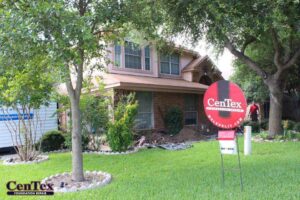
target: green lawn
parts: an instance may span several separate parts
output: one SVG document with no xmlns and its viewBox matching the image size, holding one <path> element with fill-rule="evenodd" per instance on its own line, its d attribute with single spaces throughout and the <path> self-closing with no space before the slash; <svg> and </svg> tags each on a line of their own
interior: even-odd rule
<svg viewBox="0 0 300 200">
<path fill-rule="evenodd" d="M 71 167 L 71 157 L 70 153 L 50 154 L 50 160 L 40 164 L 23 165 L 15 166 L 6 166 L 0 165 L 0 199 L 78 199 L 82 200 L 87 199 L 186 199 L 276 199 L 284 200 L 289 199 L 300 199 L 300 142 L 270 143 L 253 143 L 253 155 L 246 157 L 242 155 L 241 158 L 244 182 L 244 192 L 240 192 L 239 179 L 238 173 L 226 173 L 225 187 L 222 186 L 220 172 L 220 156 L 217 142 L 200 142 L 195 144 L 193 148 L 181 151 L 169 151 L 158 149 L 142 150 L 137 153 L 128 155 L 109 156 L 105 155 L 84 155 L 84 166 L 85 170 L 99 170 L 108 172 L 113 175 L 113 181 L 108 185 L 102 188 L 73 193 L 61 194 L 57 194 L 53 197 L 15 197 L 7 198 L 5 184 L 10 180 L 15 180 L 21 183 L 25 183 L 35 180 L 40 180 L 47 176 L 66 171 L 70 171 Z M 225 166 L 230 167 L 237 167 L 237 156 L 226 156 Z"/>
</svg>

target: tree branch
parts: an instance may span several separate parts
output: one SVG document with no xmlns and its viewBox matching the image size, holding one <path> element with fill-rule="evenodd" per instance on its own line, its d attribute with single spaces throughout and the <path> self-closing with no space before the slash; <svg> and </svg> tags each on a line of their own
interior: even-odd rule
<svg viewBox="0 0 300 200">
<path fill-rule="evenodd" d="M 280 55 L 281 57 L 280 52 L 281 46 L 279 40 L 278 42 L 278 37 L 276 32 L 272 27 L 271 32 L 271 34 L 273 46 L 275 52 L 274 55 L 274 64 L 276 65 L 277 69 L 278 69 L 282 68 L 282 64 L 280 60 Z"/>
<path fill-rule="evenodd" d="M 94 32 L 93 31 L 93 35 L 102 35 L 104 33 L 113 33 L 116 31 L 112 30 L 98 30 Z"/>
<path fill-rule="evenodd" d="M 83 78 L 83 74 L 84 58 L 84 51 L 81 47 L 83 46 L 83 42 L 79 42 L 81 43 L 78 51 L 79 53 L 80 59 L 80 63 L 78 65 L 77 77 L 76 81 L 75 96 L 79 98 L 81 93 Z"/>
<path fill-rule="evenodd" d="M 244 53 L 244 52 L 248 45 L 256 41 L 256 38 L 252 36 L 251 36 L 247 38 L 241 49 L 241 53 L 245 54 Z"/>
<path fill-rule="evenodd" d="M 67 74 L 66 80 L 67 78 L 66 83 L 66 85 L 69 96 L 74 96 L 75 94 L 75 93 L 72 82 L 71 77 L 70 70 L 68 64 L 65 64 L 66 69 L 68 76 Z"/>
<path fill-rule="evenodd" d="M 289 68 L 295 64 L 297 60 L 300 56 L 300 48 L 298 48 L 295 52 L 293 56 L 283 65 L 283 69 L 285 70 Z"/>
<path fill-rule="evenodd" d="M 238 58 L 240 59 L 246 64 L 259 75 L 265 79 L 269 78 L 268 77 L 268 74 L 263 70 L 261 69 L 257 63 L 247 56 L 245 55 L 241 52 L 237 50 L 229 40 L 228 40 L 225 45 L 226 48 L 234 55 Z"/>
</svg>

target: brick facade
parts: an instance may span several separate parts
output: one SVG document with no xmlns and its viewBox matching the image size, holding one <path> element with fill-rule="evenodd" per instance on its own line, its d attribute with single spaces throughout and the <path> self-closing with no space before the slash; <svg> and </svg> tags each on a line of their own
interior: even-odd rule
<svg viewBox="0 0 300 200">
<path fill-rule="evenodd" d="M 176 106 L 180 108 L 183 112 L 184 110 L 184 94 L 174 93 L 173 93 L 153 92 L 153 105 L 154 125 L 154 129 L 161 130 L 159 129 L 164 129 L 164 122 L 163 117 L 168 109 L 168 108 L 172 106 Z"/>
<path fill-rule="evenodd" d="M 167 111 L 171 106 L 175 106 L 179 107 L 184 113 L 184 98 L 186 94 L 185 93 L 181 93 L 159 92 L 152 92 L 153 117 L 154 125 L 153 129 L 158 130 L 162 130 L 165 128 L 164 124 L 164 120 L 163 118 Z M 198 100 L 199 98 L 198 111 L 198 124 L 197 124 L 201 129 L 201 125 L 204 125 L 203 129 L 204 128 L 208 127 L 210 123 L 205 115 L 203 105 L 203 94 L 199 94 Z M 115 90 L 114 95 L 115 93 L 115 95 L 114 99 L 117 100 L 119 95 L 126 95 L 130 93 L 130 91 L 126 90 Z"/>
</svg>

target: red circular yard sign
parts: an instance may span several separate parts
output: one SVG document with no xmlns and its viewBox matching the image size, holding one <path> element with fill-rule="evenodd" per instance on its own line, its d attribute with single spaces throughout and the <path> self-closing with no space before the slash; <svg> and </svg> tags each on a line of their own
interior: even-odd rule
<svg viewBox="0 0 300 200">
<path fill-rule="evenodd" d="M 222 80 L 217 82 L 216 82 L 209 87 L 206 92 L 204 96 L 203 102 L 204 104 L 204 108 L 206 115 L 211 122 L 219 128 L 230 129 L 237 127 L 244 119 L 246 114 L 247 102 L 242 90 L 235 84 L 228 81 Z"/>
</svg>

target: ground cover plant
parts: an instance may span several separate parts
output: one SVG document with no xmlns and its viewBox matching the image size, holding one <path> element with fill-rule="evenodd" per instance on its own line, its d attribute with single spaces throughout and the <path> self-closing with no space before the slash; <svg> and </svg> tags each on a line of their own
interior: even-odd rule
<svg viewBox="0 0 300 200">
<path fill-rule="evenodd" d="M 220 172 L 220 155 L 218 149 L 218 143 L 214 141 L 212 142 L 203 142 L 195 143 L 193 148 L 181 151 L 168 151 L 160 149 L 142 150 L 135 154 L 110 156 L 104 155 L 84 155 L 84 170 L 98 170 L 105 171 L 113 175 L 113 179 L 111 183 L 105 187 L 81 192 L 64 194 L 55 194 L 54 199 L 61 199 L 65 200 L 70 199 L 300 199 L 300 153 L 299 142 L 293 142 L 253 143 L 253 154 L 246 157 L 242 155 L 241 158 L 244 182 L 244 192 L 240 191 L 238 174 L 230 172 L 225 173 L 225 187 L 222 186 Z M 50 154 L 50 160 L 43 163 L 30 165 L 8 166 L 0 165 L 0 199 L 10 199 L 7 195 L 5 186 L 8 181 L 13 180 L 22 183 L 26 183 L 30 181 L 39 180 L 51 175 L 67 171 L 71 171 L 71 153 L 60 153 L 58 154 Z M 237 167 L 236 156 L 226 156 L 225 161 L 226 168 Z M 49 199 L 49 197 L 13 197 L 12 199 Z M 240 138 L 240 149 L 243 149 L 243 142 Z"/>
</svg>

